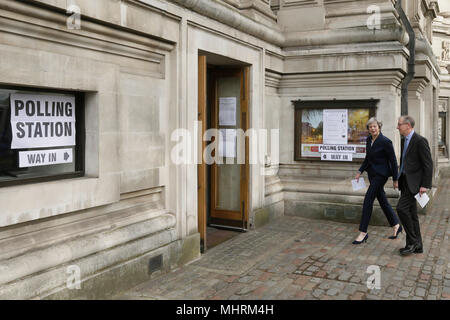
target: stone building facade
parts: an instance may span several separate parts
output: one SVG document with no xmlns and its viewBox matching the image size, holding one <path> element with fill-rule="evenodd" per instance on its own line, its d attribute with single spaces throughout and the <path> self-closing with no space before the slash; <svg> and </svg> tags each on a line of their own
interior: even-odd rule
<svg viewBox="0 0 450 320">
<path fill-rule="evenodd" d="M 1 0 L 0 5 L 0 93 L 6 128 L 22 120 L 12 120 L 15 113 L 29 120 L 37 102 L 64 97 L 76 105 L 77 122 L 76 141 L 68 153 L 74 155 L 74 165 L 63 164 L 64 171 L 24 169 L 16 163 L 16 170 L 0 168 L 0 298 L 100 298 L 198 258 L 205 247 L 206 228 L 211 222 L 242 229 L 256 228 L 271 218 L 284 215 L 297 215 L 351 222 L 358 221 L 364 192 L 352 192 L 351 181 L 361 161 L 323 161 L 313 149 L 301 149 L 301 123 L 308 113 L 323 116 L 323 110 L 344 110 L 349 117 L 358 109 L 362 114 L 358 127 L 368 115 L 374 115 L 383 122 L 383 133 L 392 140 L 397 154 L 400 149 L 400 137 L 396 129 L 397 119 L 402 113 L 402 100 L 408 102 L 408 113 L 417 118 L 416 130 L 430 141 L 437 176 L 439 151 L 437 125 L 443 104 L 450 95 L 440 88 L 440 78 L 447 55 L 436 59 L 432 49 L 439 40 L 431 34 L 445 24 L 436 1 L 424 0 L 402 1 L 401 9 L 394 0 L 108 0 Z M 265 148 L 251 141 L 244 146 L 245 162 L 228 171 L 219 165 L 201 165 L 194 161 L 175 162 L 178 148 L 189 146 L 192 154 L 203 153 L 205 144 L 195 138 L 208 128 L 278 132 Z M 21 152 L 30 158 L 34 145 L 14 149 L 5 139 L 11 162 Z M 190 134 L 190 141 L 177 139 L 180 128 Z M 378 207 L 372 223 L 385 223 Z M 410 36 L 415 38 L 414 59 L 410 59 Z M 387 192 L 394 205 L 398 192 L 388 188 Z M 259 154 L 258 160 L 251 164 L 247 155 Z M 407 92 L 400 90 L 408 77 Z M 303 135 L 317 133 L 319 126 Z M 46 122 L 54 121 L 41 111 Z M 440 22 L 431 27 L 435 17 Z"/>
<path fill-rule="evenodd" d="M 449 74 L 450 68 L 450 3 L 447 1 L 439 1 L 440 11 L 437 18 L 433 21 L 433 47 L 434 53 L 437 58 L 441 73 L 441 79 L 439 95 L 438 145 L 439 151 L 439 162 L 441 166 L 449 164 L 449 156 L 448 143 L 450 136 L 448 131 L 449 121 L 450 83 L 450 78 Z"/>
</svg>

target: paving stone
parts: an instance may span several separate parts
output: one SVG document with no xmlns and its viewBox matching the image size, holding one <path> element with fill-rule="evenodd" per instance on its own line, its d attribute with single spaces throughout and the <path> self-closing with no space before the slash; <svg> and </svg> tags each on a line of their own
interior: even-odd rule
<svg viewBox="0 0 450 320">
<path fill-rule="evenodd" d="M 334 296 L 339 293 L 339 290 L 335 288 L 332 288 L 330 289 L 325 293 L 330 296 Z"/>
<path fill-rule="evenodd" d="M 353 276 L 351 273 L 347 272 L 343 272 L 343 273 L 339 275 L 338 280 L 347 281 Z"/>
<path fill-rule="evenodd" d="M 271 287 L 276 285 L 278 283 L 276 281 L 270 280 L 266 282 L 266 286 Z"/>
<path fill-rule="evenodd" d="M 325 290 L 330 289 L 331 285 L 330 287 L 330 283 L 326 282 L 324 282 L 320 284 L 319 287 L 321 289 Z"/>
<path fill-rule="evenodd" d="M 303 288 L 303 289 L 308 291 L 312 291 L 317 285 L 318 284 L 310 282 L 306 284 Z"/>
<path fill-rule="evenodd" d="M 420 297 L 424 297 L 426 293 L 426 290 L 423 288 L 417 288 L 415 292 L 415 295 Z"/>
<path fill-rule="evenodd" d="M 355 285 L 347 285 L 343 290 L 344 293 L 349 294 L 354 294 L 357 290 L 357 286 Z"/>
<path fill-rule="evenodd" d="M 321 289 L 315 289 L 312 293 L 313 296 L 317 298 L 318 298 L 325 292 Z"/>
<path fill-rule="evenodd" d="M 387 293 L 391 294 L 395 294 L 398 290 L 398 288 L 392 285 L 390 286 L 388 286 L 386 290 Z"/>
<path fill-rule="evenodd" d="M 415 282 L 410 280 L 405 280 L 407 281 L 404 281 L 405 286 L 411 287 L 414 286 Z"/>
<path fill-rule="evenodd" d="M 314 272 L 319 270 L 319 268 L 315 266 L 310 266 L 307 270 L 307 271 L 311 271 Z"/>
<path fill-rule="evenodd" d="M 362 280 L 358 277 L 356 276 L 352 276 L 354 277 L 351 277 L 349 281 L 355 283 L 360 283 L 361 281 Z"/>
<path fill-rule="evenodd" d="M 238 282 L 243 283 L 247 283 L 251 282 L 254 278 L 254 276 L 243 276 L 245 277 L 241 277 L 238 281 Z"/>
<path fill-rule="evenodd" d="M 228 284 L 226 282 L 222 281 L 219 282 L 214 285 L 214 289 L 217 291 L 224 289 Z"/>
<path fill-rule="evenodd" d="M 431 295 L 435 295 L 439 292 L 439 288 L 435 286 L 433 286 L 429 288 L 429 294 Z"/>
<path fill-rule="evenodd" d="M 350 299 L 351 300 L 362 300 L 364 298 L 365 294 L 366 293 L 361 292 L 357 292 L 351 296 Z"/>
</svg>

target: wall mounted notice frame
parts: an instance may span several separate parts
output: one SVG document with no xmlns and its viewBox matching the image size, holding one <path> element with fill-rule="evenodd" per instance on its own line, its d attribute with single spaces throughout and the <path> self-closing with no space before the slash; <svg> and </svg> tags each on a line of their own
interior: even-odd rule
<svg viewBox="0 0 450 320">
<path fill-rule="evenodd" d="M 304 101 L 300 100 L 292 101 L 295 107 L 294 145 L 294 161 L 308 160 L 327 161 L 339 161 L 356 162 L 361 162 L 365 158 L 366 146 L 366 139 L 369 133 L 366 128 L 366 124 L 369 119 L 375 115 L 377 104 L 379 100 L 372 99 L 370 100 L 358 100 Z"/>
</svg>

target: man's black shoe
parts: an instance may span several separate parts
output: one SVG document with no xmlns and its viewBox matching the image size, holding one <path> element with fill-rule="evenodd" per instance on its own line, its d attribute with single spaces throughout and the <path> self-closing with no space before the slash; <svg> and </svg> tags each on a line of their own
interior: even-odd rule
<svg viewBox="0 0 450 320">
<path fill-rule="evenodd" d="M 414 253 L 423 253 L 423 248 L 421 247 L 417 247 L 414 251 Z"/>
<path fill-rule="evenodd" d="M 404 248 L 400 249 L 400 254 L 403 256 L 409 255 L 413 253 L 415 253 L 416 249 L 418 249 L 417 245 L 413 244 L 414 245 L 408 245 Z"/>
</svg>

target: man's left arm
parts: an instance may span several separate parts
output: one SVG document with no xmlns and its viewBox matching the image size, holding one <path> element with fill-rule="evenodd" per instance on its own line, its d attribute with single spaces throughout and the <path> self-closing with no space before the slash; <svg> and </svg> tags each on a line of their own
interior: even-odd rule
<svg viewBox="0 0 450 320">
<path fill-rule="evenodd" d="M 433 162 L 432 160 L 430 148 L 428 142 L 426 138 L 421 138 L 420 141 L 419 150 L 418 154 L 422 163 L 423 168 L 423 172 L 422 181 L 420 186 L 422 190 L 422 188 L 431 189 L 432 187 Z M 425 189 L 421 194 L 426 191 Z"/>
</svg>

